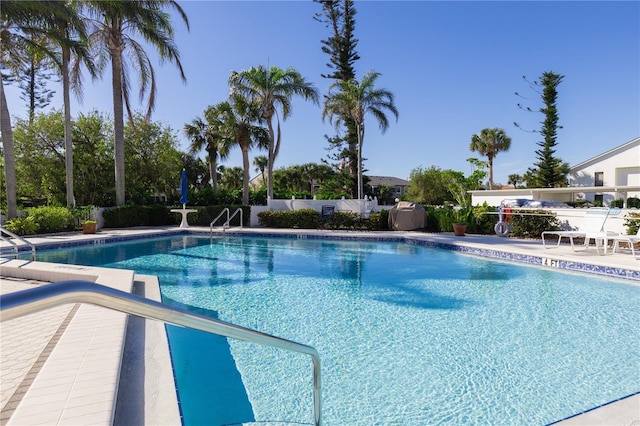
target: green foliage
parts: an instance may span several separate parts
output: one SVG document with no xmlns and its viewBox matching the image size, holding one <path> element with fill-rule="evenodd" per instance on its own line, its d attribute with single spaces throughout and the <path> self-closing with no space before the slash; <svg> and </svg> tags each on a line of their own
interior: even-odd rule
<svg viewBox="0 0 640 426">
<path fill-rule="evenodd" d="M 429 205 L 443 205 L 448 200 L 452 199 L 444 180 L 443 172 L 439 167 L 432 166 L 427 169 L 419 167 L 411 171 L 409 180 L 410 182 L 407 195 L 408 198 L 422 204 Z"/>
<path fill-rule="evenodd" d="M 468 226 L 468 233 L 482 234 L 486 235 L 495 233 L 494 228 L 497 221 L 497 215 L 493 214 L 487 214 L 495 212 L 495 207 L 487 205 L 485 202 L 482 206 L 477 206 L 473 207 L 473 216 L 474 220 Z"/>
<path fill-rule="evenodd" d="M 59 204 L 66 203 L 65 169 L 64 156 L 64 122 L 62 112 L 54 111 L 47 114 L 37 114 L 30 125 L 29 120 L 17 119 L 13 132 L 15 148 L 17 195 L 22 205 L 33 206 L 45 204 Z"/>
<path fill-rule="evenodd" d="M 511 236 L 522 238 L 541 238 L 542 231 L 551 230 L 558 230 L 560 223 L 555 214 L 550 212 L 547 210 L 526 210 L 525 213 L 539 214 L 541 216 L 525 215 L 511 215 L 510 222 L 512 227 L 511 232 Z M 514 209 L 514 212 L 519 211 Z"/>
<path fill-rule="evenodd" d="M 627 229 L 627 235 L 636 235 L 640 226 L 640 212 L 629 212 L 625 217 L 623 224 Z"/>
<path fill-rule="evenodd" d="M 103 216 L 106 228 L 122 228 L 147 225 L 150 220 L 148 210 L 141 206 L 126 205 L 128 206 L 120 206 L 103 210 Z"/>
<path fill-rule="evenodd" d="M 80 113 L 76 119 L 72 121 L 72 134 L 74 146 L 74 193 L 77 205 L 88 205 L 111 206 L 115 205 L 113 137 L 113 125 L 110 119 L 104 114 L 95 110 L 86 114 Z"/>
<path fill-rule="evenodd" d="M 125 127 L 125 166 L 127 199 L 134 204 L 140 204 L 146 196 L 151 196 L 157 193 L 169 194 L 176 191 L 180 183 L 180 173 L 182 169 L 181 153 L 177 150 L 178 143 L 176 135 L 170 128 L 156 122 L 149 122 L 139 113 L 133 117 L 133 123 L 128 123 Z"/>
<path fill-rule="evenodd" d="M 640 199 L 635 197 L 629 197 L 627 200 L 627 208 L 640 208 Z M 611 205 L 611 207 L 622 208 L 623 208 L 624 204 L 624 199 L 620 198 L 621 199 L 616 199 L 612 200 Z"/>
<path fill-rule="evenodd" d="M 53 207 L 45 206 L 43 207 L 31 208 L 27 210 L 27 216 L 32 217 L 34 222 L 38 224 L 38 233 L 49 233 L 73 230 L 75 227 L 75 222 L 73 214 L 70 210 L 65 207 Z"/>
<path fill-rule="evenodd" d="M 110 228 L 122 228 L 138 226 L 159 226 L 176 224 L 180 222 L 170 214 L 167 207 L 160 205 L 146 206 L 130 205 L 120 206 L 107 209 L 103 212 L 103 216 L 105 223 L 105 227 Z"/>
<path fill-rule="evenodd" d="M 270 210 L 258 213 L 258 217 L 260 225 L 273 228 L 288 228 L 311 229 L 317 228 L 319 223 L 320 213 L 312 209 L 299 209 L 301 210 L 287 211 L 276 211 Z"/>
<path fill-rule="evenodd" d="M 225 189 L 219 189 L 215 192 L 211 186 L 207 186 L 197 192 L 193 191 L 189 191 L 188 195 L 189 201 L 189 206 L 230 205 L 242 205 L 242 189 L 231 190 Z M 266 188 L 261 188 L 260 190 L 249 190 L 249 199 L 250 205 L 266 205 Z M 175 196 L 169 199 L 169 203 L 175 205 L 179 203 L 179 196 Z"/>
<path fill-rule="evenodd" d="M 540 141 L 536 144 L 541 148 L 535 151 L 538 160 L 533 167 L 527 171 L 527 187 L 542 188 L 564 187 L 568 185 L 566 176 L 569 172 L 570 166 L 554 155 L 557 150 L 557 131 L 560 127 L 557 108 L 557 88 L 565 76 L 549 71 L 542 73 L 539 80 L 533 83 L 533 88 L 537 91 L 541 90 L 544 107 L 538 110 L 546 117 L 542 123 L 542 128 L 538 132 L 544 137 L 544 141 Z"/>
<path fill-rule="evenodd" d="M 259 223 L 263 226 L 277 228 L 315 229 L 320 226 L 321 213 L 312 209 L 300 209 L 291 211 L 276 211 L 270 210 L 258 213 Z M 387 225 L 381 223 L 381 219 L 389 213 L 383 213 L 379 214 L 371 213 L 369 220 L 363 222 L 358 213 L 336 211 L 331 219 L 322 225 L 324 228 L 333 229 L 351 229 L 360 228 L 364 225 L 368 229 L 377 229 Z"/>
<path fill-rule="evenodd" d="M 388 223 L 389 211 L 387 210 L 382 210 L 378 212 L 371 212 L 368 219 L 365 223 L 366 229 L 374 231 L 388 231 L 389 229 Z"/>
<path fill-rule="evenodd" d="M 3 226 L 8 230 L 18 235 L 29 235 L 36 234 L 39 226 L 31 215 L 25 217 L 9 219 Z"/>
<path fill-rule="evenodd" d="M 470 207 L 471 201 L 471 197 L 468 191 L 480 188 L 487 173 L 483 170 L 483 163 L 471 158 L 466 160 L 473 164 L 477 167 L 470 175 L 465 177 L 464 173 L 453 170 L 442 170 L 434 165 L 427 169 L 419 167 L 411 171 L 409 180 L 410 182 L 406 198 L 417 202 L 424 205 L 433 205 L 456 204 L 465 207 Z"/>
</svg>

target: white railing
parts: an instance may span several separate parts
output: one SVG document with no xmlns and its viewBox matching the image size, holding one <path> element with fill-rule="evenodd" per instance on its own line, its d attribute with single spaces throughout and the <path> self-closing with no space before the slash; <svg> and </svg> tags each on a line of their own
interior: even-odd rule
<svg viewBox="0 0 640 426">
<path fill-rule="evenodd" d="M 126 313 L 175 325 L 272 347 L 309 355 L 312 359 L 313 367 L 313 407 L 314 425 L 321 426 L 321 367 L 319 353 L 315 348 L 254 330 L 195 314 L 183 309 L 177 308 L 87 281 L 74 280 L 56 283 L 0 296 L 0 322 L 2 322 L 69 303 L 87 303 Z"/>
</svg>

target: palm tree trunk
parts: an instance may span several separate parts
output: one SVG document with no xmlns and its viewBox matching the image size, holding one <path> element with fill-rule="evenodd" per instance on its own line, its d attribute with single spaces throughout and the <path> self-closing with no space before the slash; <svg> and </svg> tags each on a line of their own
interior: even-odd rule
<svg viewBox="0 0 640 426">
<path fill-rule="evenodd" d="M 362 174 L 362 152 L 364 133 L 364 124 L 357 124 L 358 140 L 358 159 L 357 157 L 358 165 L 357 163 L 358 171 L 358 184 L 357 182 L 358 188 L 357 192 L 358 194 L 358 200 L 361 200 L 363 196 L 363 187 L 362 183 L 363 179 Z"/>
<path fill-rule="evenodd" d="M 493 159 L 492 157 L 488 157 L 488 166 L 489 172 L 488 170 L 489 175 L 488 178 L 488 182 L 489 190 L 492 190 L 493 188 Z"/>
<path fill-rule="evenodd" d="M 62 73 L 64 113 L 65 162 L 66 178 L 66 194 L 67 206 L 75 206 L 73 171 L 73 147 L 71 125 L 70 92 L 69 75 L 68 71 L 70 55 L 69 49 L 63 49 L 62 66 L 61 75 Z"/>
<path fill-rule="evenodd" d="M 112 60 L 112 82 L 114 110 L 115 168 L 115 176 L 116 206 L 125 205 L 125 188 L 124 139 L 123 97 L 122 86 L 122 59 L 120 50 L 111 50 Z"/>
<path fill-rule="evenodd" d="M 212 188 L 214 192 L 217 191 L 217 176 L 216 163 L 213 155 L 209 154 L 209 168 Z"/>
<path fill-rule="evenodd" d="M 270 116 L 267 121 L 269 136 L 269 146 L 267 170 L 268 184 L 268 188 L 267 197 L 273 199 L 273 165 L 275 158 L 274 152 L 275 138 L 272 123 Z"/>
<path fill-rule="evenodd" d="M 7 215 L 9 219 L 17 217 L 16 173 L 13 136 L 10 116 L 5 95 L 4 84 L 0 79 L 0 130 L 3 142 L 4 159 L 5 167 L 6 190 L 7 204 Z"/>
<path fill-rule="evenodd" d="M 249 161 L 248 150 L 245 146 L 241 147 L 243 160 L 243 205 L 249 205 L 249 168 L 250 166 Z"/>
</svg>

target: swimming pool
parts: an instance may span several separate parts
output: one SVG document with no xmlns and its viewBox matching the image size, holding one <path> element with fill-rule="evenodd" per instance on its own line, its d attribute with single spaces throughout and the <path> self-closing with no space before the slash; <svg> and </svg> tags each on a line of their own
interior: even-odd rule
<svg viewBox="0 0 640 426">
<path fill-rule="evenodd" d="M 39 260 L 124 268 L 159 276 L 164 302 L 190 307 L 193 311 L 317 347 L 323 362 L 323 419 L 325 425 L 526 424 L 545 424 L 640 391 L 640 352 L 637 337 L 640 333 L 640 287 L 625 282 L 494 261 L 413 244 L 357 241 L 306 240 L 277 238 L 232 238 L 213 240 L 192 236 L 183 236 L 38 253 Z M 312 422 L 310 362 L 308 357 L 168 326 L 169 338 L 185 424 L 224 424 L 254 421 Z"/>
</svg>

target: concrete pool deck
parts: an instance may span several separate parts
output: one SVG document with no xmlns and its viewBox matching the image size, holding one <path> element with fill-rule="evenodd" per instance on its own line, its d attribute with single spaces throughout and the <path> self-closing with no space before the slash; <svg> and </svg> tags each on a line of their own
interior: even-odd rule
<svg viewBox="0 0 640 426">
<path fill-rule="evenodd" d="M 67 305 L 2 323 L 0 339 L 0 371 L 2 375 L 0 424 L 180 424 L 164 328 L 159 322 L 142 320 L 103 308 L 87 305 Z M 575 253 L 568 244 L 545 250 L 539 240 L 523 240 L 493 236 L 471 235 L 456 237 L 451 233 L 329 231 L 253 228 L 231 228 L 225 234 L 295 235 L 301 238 L 403 238 L 489 257 L 540 264 L 544 267 L 586 271 L 626 277 L 633 285 L 640 285 L 640 260 L 634 259 L 628 251 L 599 256 L 594 249 Z M 158 284 L 155 277 L 136 275 L 131 271 L 5 259 L 0 259 L 1 294 L 68 279 L 83 279 L 159 300 Z M 60 245 L 97 244 L 124 239 L 164 234 L 182 234 L 186 230 L 172 227 L 103 230 L 96 234 L 69 233 L 27 238 L 40 249 Z M 640 425 L 640 393 L 557 423 L 563 425 Z M 208 228 L 190 227 L 187 232 L 210 234 Z M 8 248 L 7 243 L 0 241 L 0 248 Z"/>
</svg>

